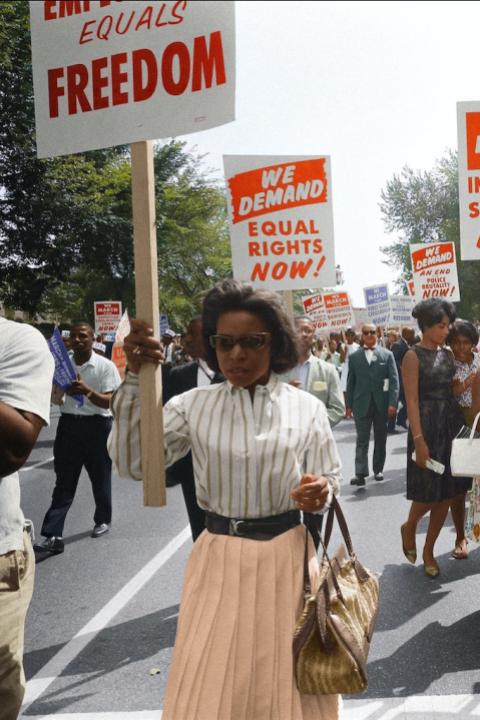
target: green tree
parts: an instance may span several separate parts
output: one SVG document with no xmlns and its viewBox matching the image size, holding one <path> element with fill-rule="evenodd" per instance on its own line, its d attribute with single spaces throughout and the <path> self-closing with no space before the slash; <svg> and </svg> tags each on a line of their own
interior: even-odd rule
<svg viewBox="0 0 480 720">
<path fill-rule="evenodd" d="M 39 161 L 36 155 L 28 7 L 26 0 L 0 3 L 0 119 L 0 299 L 4 304 L 31 312 L 51 312 L 65 321 L 75 312 L 91 319 L 94 299 L 120 299 L 134 312 L 134 281 L 131 206 L 131 172 L 128 148 L 120 147 Z M 161 308 L 178 324 L 183 324 L 198 308 L 202 293 L 217 279 L 230 273 L 230 259 L 226 221 L 226 205 L 223 191 L 199 169 L 202 159 L 186 151 L 184 143 L 172 141 L 155 146 L 155 166 Z"/>
<path fill-rule="evenodd" d="M 476 320 L 480 318 L 480 299 L 478 292 L 480 277 L 480 266 L 473 261 L 460 261 L 459 205 L 458 200 L 458 166 L 456 154 L 450 151 L 437 162 L 431 171 L 415 171 L 406 166 L 388 182 L 381 194 L 382 201 L 380 207 L 387 231 L 400 233 L 398 239 L 381 249 L 387 258 L 384 262 L 389 266 L 401 270 L 396 285 L 406 293 L 406 281 L 412 277 L 409 244 L 445 241 L 454 241 L 456 249 L 461 299 L 456 305 L 459 316 Z"/>
</svg>

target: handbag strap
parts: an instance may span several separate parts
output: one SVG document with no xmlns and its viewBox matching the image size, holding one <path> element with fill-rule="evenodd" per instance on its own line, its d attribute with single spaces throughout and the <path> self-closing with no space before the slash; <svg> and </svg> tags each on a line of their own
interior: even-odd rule
<svg viewBox="0 0 480 720">
<path fill-rule="evenodd" d="M 478 422 L 480 418 L 480 411 L 476 416 L 472 425 L 472 427 L 469 440 L 470 439 L 471 441 L 474 437 L 475 432 L 477 427 Z"/>
<path fill-rule="evenodd" d="M 333 527 L 334 518 L 336 517 L 344 540 L 349 554 L 352 559 L 355 558 L 355 554 L 350 534 L 346 520 L 337 498 L 333 496 L 330 508 L 328 512 L 323 544 L 324 546 L 324 552 L 328 546 L 331 538 Z"/>
</svg>

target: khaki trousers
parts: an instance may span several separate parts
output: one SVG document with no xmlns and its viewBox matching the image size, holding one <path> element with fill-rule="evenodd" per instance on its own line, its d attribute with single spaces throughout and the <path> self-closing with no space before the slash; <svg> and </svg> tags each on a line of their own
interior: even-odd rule
<svg viewBox="0 0 480 720">
<path fill-rule="evenodd" d="M 13 551 L 0 556 L 0 720 L 16 720 L 22 704 L 25 691 L 25 677 L 23 669 L 24 629 L 27 611 L 32 597 L 35 568 L 35 559 L 29 536 L 25 531 L 24 536 L 24 550 Z"/>
</svg>

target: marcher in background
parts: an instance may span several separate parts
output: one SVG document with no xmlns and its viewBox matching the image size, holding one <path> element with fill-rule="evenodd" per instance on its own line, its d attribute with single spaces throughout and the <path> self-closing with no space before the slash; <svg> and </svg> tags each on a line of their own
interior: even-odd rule
<svg viewBox="0 0 480 720">
<path fill-rule="evenodd" d="M 476 350 L 479 339 L 479 334 L 473 323 L 463 320 L 456 320 L 452 326 L 447 341 L 454 354 L 456 371 L 453 382 L 453 393 L 459 403 L 466 425 L 471 428 L 475 417 L 473 403 L 472 390 L 475 384 L 479 384 L 480 378 L 480 356 Z M 456 559 L 466 559 L 468 555 L 467 540 L 465 536 L 465 506 L 466 492 L 453 499 L 450 506 L 456 532 L 455 548 L 452 552 L 452 557 Z M 478 483 L 477 477 L 473 482 Z"/>
<path fill-rule="evenodd" d="M 105 357 L 106 353 L 106 346 L 104 343 L 95 341 L 93 344 L 93 351 L 97 354 L 103 356 L 101 357 Z"/>
<path fill-rule="evenodd" d="M 341 363 L 340 354 L 338 351 L 338 344 L 336 340 L 332 338 L 328 344 L 328 353 L 327 351 L 324 357 L 325 361 L 334 365 L 340 377 L 341 369 Z"/>
<path fill-rule="evenodd" d="M 30 536 L 33 532 L 30 521 L 25 521 L 20 505 L 20 485 L 18 471 L 26 461 L 43 426 L 49 424 L 50 410 L 50 397 L 54 367 L 54 362 L 44 337 L 31 326 L 0 318 L 0 719 L 5 720 L 17 720 L 25 691 L 25 678 L 23 668 L 24 624 L 33 589 L 35 563 Z"/>
<path fill-rule="evenodd" d="M 174 339 L 176 334 L 172 329 L 168 329 L 161 335 L 161 340 L 164 350 L 164 362 L 172 364 L 172 359 L 174 348 Z"/>
<path fill-rule="evenodd" d="M 359 349 L 360 345 L 356 340 L 356 334 L 353 328 L 349 327 L 345 332 L 345 343 L 340 351 L 340 359 L 342 364 L 341 369 L 341 388 L 345 396 L 347 389 L 347 384 L 349 368 L 349 359 L 352 353 Z"/>
<path fill-rule="evenodd" d="M 276 294 L 225 280 L 208 293 L 203 304 L 203 335 L 209 344 L 207 362 L 226 377 L 226 383 L 197 388 L 172 398 L 164 408 L 166 463 L 171 464 L 192 449 L 198 502 L 206 510 L 207 528 L 194 544 L 186 570 L 177 634 L 162 716 L 163 720 L 241 720 L 271 720 L 273 711 L 280 718 L 311 720 L 337 720 L 340 711 L 338 695 L 300 695 L 295 682 L 292 647 L 294 627 L 303 606 L 305 529 L 300 523 L 299 511 L 324 512 L 339 486 L 340 462 L 325 408 L 316 398 L 279 380 L 276 373 L 285 373 L 298 363 L 297 343 L 294 330 Z M 138 378 L 130 372 L 113 399 L 115 422 L 109 445 L 113 457 L 118 458 L 120 475 L 141 478 L 139 435 Z M 145 323 L 132 320 L 132 334 L 124 341 L 132 372 L 137 373 L 143 361 L 160 362 L 159 347 Z M 318 586 L 318 565 L 313 543 L 307 545 L 313 592 Z M 129 434 L 133 456 L 127 457 L 123 438 Z M 133 414 L 126 412 L 127 405 L 133 407 Z"/>
<path fill-rule="evenodd" d="M 282 380 L 315 396 L 325 405 L 331 428 L 335 425 L 345 416 L 345 407 L 338 374 L 333 365 L 313 355 L 311 351 L 315 330 L 313 322 L 308 316 L 295 317 L 295 325 L 299 346 L 299 364 L 287 373 L 281 376 Z"/>
<path fill-rule="evenodd" d="M 365 486 L 365 478 L 369 475 L 368 462 L 368 453 L 371 429 L 373 424 L 374 438 L 373 469 L 375 480 L 380 481 L 384 479 L 383 472 L 386 456 L 387 426 L 388 418 L 396 415 L 399 387 L 399 380 L 394 358 L 392 352 L 377 345 L 377 330 L 374 324 L 365 324 L 362 329 L 363 347 L 349 356 L 349 373 L 346 397 L 346 417 L 354 417 L 357 435 L 355 457 L 355 477 L 350 480 L 350 485 Z"/>
<path fill-rule="evenodd" d="M 399 410 L 395 418 L 390 419 L 388 425 L 388 432 L 393 435 L 396 431 L 395 424 L 407 429 L 407 413 L 406 402 L 404 392 L 403 381 L 401 373 L 401 366 L 405 355 L 408 349 L 413 345 L 415 338 L 415 331 L 411 328 L 403 328 L 399 339 L 390 348 L 394 356 L 400 381 L 399 400 L 402 406 Z"/>
<path fill-rule="evenodd" d="M 51 504 L 44 518 L 41 534 L 46 540 L 35 546 L 38 561 L 46 556 L 64 552 L 63 532 L 66 516 L 73 502 L 81 471 L 84 466 L 90 478 L 95 502 L 94 527 L 91 536 L 96 538 L 109 532 L 112 512 L 111 489 L 111 461 L 105 445 L 113 422 L 109 406 L 111 395 L 121 382 L 116 366 L 111 361 L 93 352 L 94 334 L 92 327 L 86 321 L 72 324 L 70 337 L 73 354 L 72 360 L 79 376 L 64 397 L 60 409 L 61 413 L 54 444 L 54 466 L 56 481 Z M 81 396 L 84 400 L 83 406 L 72 396 Z"/>
<path fill-rule="evenodd" d="M 471 486 L 471 479 L 452 477 L 450 463 L 452 441 L 463 425 L 462 413 L 453 393 L 453 379 L 456 371 L 453 353 L 444 346 L 452 323 L 455 319 L 454 306 L 445 300 L 434 298 L 416 304 L 412 314 L 417 319 L 422 335 L 422 340 L 405 353 L 402 370 L 409 423 L 409 431 L 407 449 L 407 499 L 412 501 L 407 521 L 401 528 L 403 551 L 408 561 L 414 563 L 417 555 L 415 538 L 418 522 L 429 511 L 430 517 L 423 553 L 424 571 L 429 578 L 438 577 L 440 570 L 434 555 L 434 547 L 452 501 L 464 501 L 464 494 Z M 439 461 L 444 467 L 444 472 L 437 472 L 427 467 L 428 460 Z M 415 452 L 415 461 L 411 456 Z"/>
<path fill-rule="evenodd" d="M 387 332 L 386 343 L 385 345 L 387 349 L 392 350 L 393 345 L 398 341 L 399 337 L 400 337 L 398 332 L 396 331 L 391 330 Z"/>
<path fill-rule="evenodd" d="M 202 317 L 196 317 L 189 322 L 183 339 L 183 343 L 186 354 L 193 359 L 193 362 L 172 368 L 164 388 L 164 399 L 165 403 L 173 397 L 197 387 L 203 387 L 225 380 L 222 375 L 210 369 L 204 359 L 205 355 L 205 350 L 202 332 Z M 205 528 L 205 512 L 197 503 L 191 451 L 188 454 L 169 467 L 166 472 L 166 485 L 171 487 L 179 483 L 181 484 L 193 539 L 194 542 Z"/>
</svg>

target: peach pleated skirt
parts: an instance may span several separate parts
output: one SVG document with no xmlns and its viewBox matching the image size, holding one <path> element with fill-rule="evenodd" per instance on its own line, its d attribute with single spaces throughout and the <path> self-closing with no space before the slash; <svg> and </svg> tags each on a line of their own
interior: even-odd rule
<svg viewBox="0 0 480 720">
<path fill-rule="evenodd" d="M 205 530 L 195 543 L 187 565 L 176 640 L 163 711 L 162 720 L 338 720 L 341 700 L 339 695 L 302 695 L 298 692 L 294 677 L 292 642 L 294 628 L 303 606 L 303 565 L 305 542 L 305 527 L 301 524 L 269 541 L 258 541 L 213 534 Z M 318 577 L 318 564 L 312 542 L 310 552 L 310 573 L 314 584 Z"/>
</svg>

